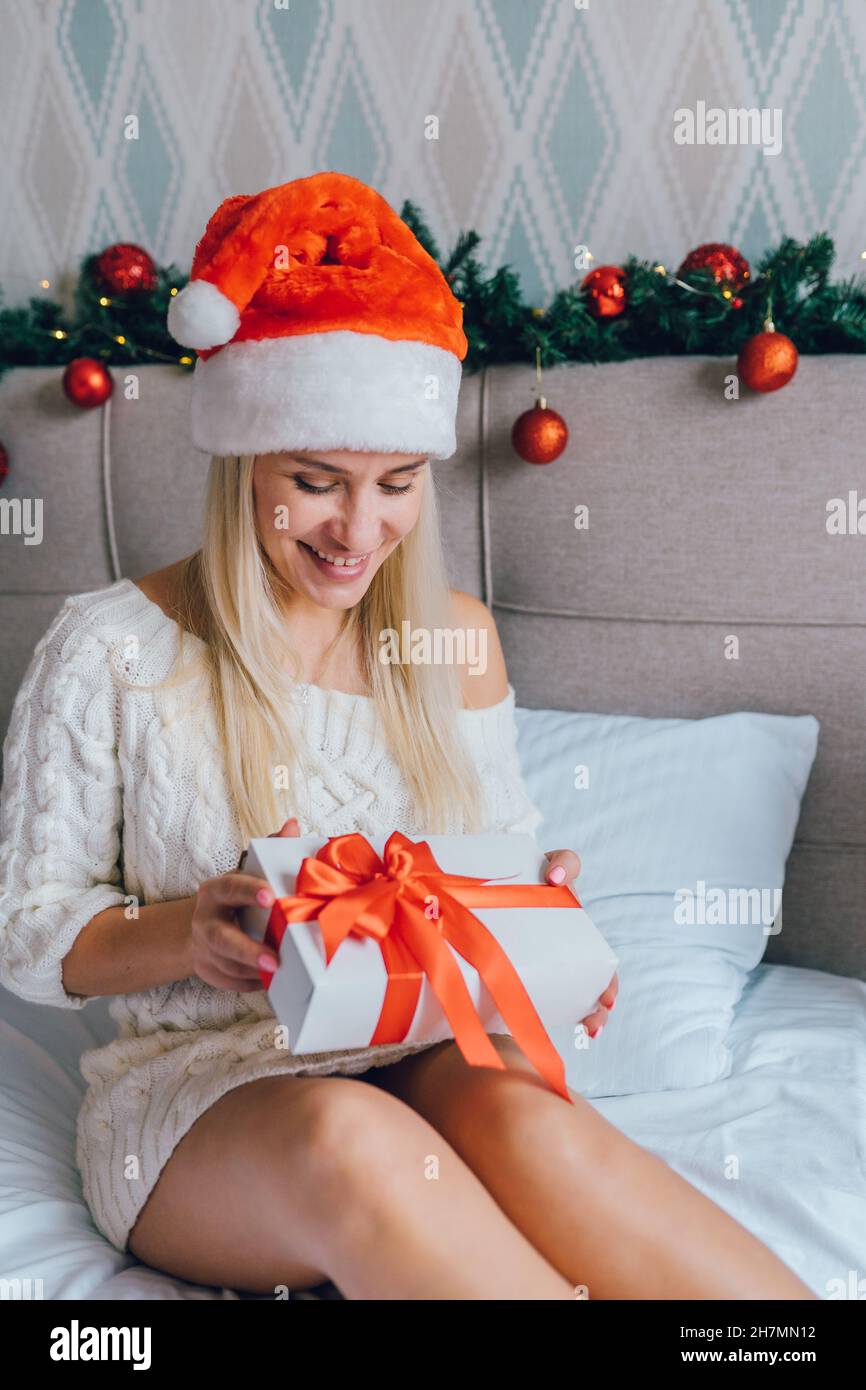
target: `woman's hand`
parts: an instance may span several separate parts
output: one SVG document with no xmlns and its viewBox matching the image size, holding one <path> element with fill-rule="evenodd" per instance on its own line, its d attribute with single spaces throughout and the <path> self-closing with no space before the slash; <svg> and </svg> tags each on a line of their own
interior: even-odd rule
<svg viewBox="0 0 866 1390">
<path fill-rule="evenodd" d="M 619 987 L 618 977 L 615 972 L 610 983 L 600 996 L 596 1009 L 581 1021 L 592 1039 L 597 1037 L 607 1020 L 608 1014 L 613 1010 Z"/>
<path fill-rule="evenodd" d="M 265 879 L 235 871 L 216 876 L 202 883 L 196 894 L 190 930 L 191 972 L 213 987 L 243 993 L 262 989 L 260 970 L 276 970 L 278 962 L 272 952 L 247 936 L 237 923 L 237 911 L 247 906 L 271 907 L 275 896 Z M 294 816 L 283 824 L 276 836 L 299 836 L 301 831 Z"/>
<path fill-rule="evenodd" d="M 569 850 L 559 850 L 545 853 L 549 861 L 546 878 L 548 883 L 559 884 L 567 882 L 572 883 L 580 872 L 581 862 L 577 854 Z M 581 1021 L 592 1039 L 597 1037 L 607 1020 L 608 1014 L 613 1010 L 619 987 L 618 977 L 615 973 L 610 983 L 599 997 L 596 1008 Z"/>
</svg>

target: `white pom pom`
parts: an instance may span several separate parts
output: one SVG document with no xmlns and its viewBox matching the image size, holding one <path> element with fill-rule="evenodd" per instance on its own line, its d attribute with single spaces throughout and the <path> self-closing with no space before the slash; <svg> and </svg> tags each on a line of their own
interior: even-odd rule
<svg viewBox="0 0 866 1390">
<path fill-rule="evenodd" d="M 199 350 L 223 345 L 232 339 L 240 324 L 240 315 L 236 305 L 213 284 L 203 278 L 190 281 L 177 295 L 171 298 L 167 316 L 167 328 L 172 337 L 181 345 Z"/>
</svg>

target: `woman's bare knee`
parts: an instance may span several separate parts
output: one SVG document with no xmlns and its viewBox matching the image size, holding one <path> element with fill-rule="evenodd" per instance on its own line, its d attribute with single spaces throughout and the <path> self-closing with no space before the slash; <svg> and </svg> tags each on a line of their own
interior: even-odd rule
<svg viewBox="0 0 866 1390">
<path fill-rule="evenodd" d="M 335 1077 L 335 1085 L 308 1092 L 297 1106 L 293 1119 L 303 1126 L 303 1186 L 307 1196 L 308 1209 L 317 1228 L 319 1246 L 328 1256 L 338 1245 L 342 1252 L 351 1247 L 363 1248 L 366 1237 L 374 1235 L 386 1207 L 395 1218 L 411 1221 L 426 1184 L 425 1170 L 432 1153 L 447 1164 L 449 1154 L 455 1165 L 461 1161 L 429 1123 L 398 1099 L 362 1081 Z"/>
</svg>

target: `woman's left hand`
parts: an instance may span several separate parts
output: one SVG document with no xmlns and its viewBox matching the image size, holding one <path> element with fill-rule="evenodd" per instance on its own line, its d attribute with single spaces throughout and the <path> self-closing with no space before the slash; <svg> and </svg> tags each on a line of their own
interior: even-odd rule
<svg viewBox="0 0 866 1390">
<path fill-rule="evenodd" d="M 570 849 L 544 852 L 549 862 L 546 877 L 546 882 L 554 884 L 572 883 L 580 873 L 581 863 L 579 856 Z M 619 986 L 618 978 L 615 973 L 610 983 L 599 997 L 596 1008 L 581 1021 L 591 1037 L 597 1037 L 607 1020 L 609 1012 L 613 1009 Z"/>
</svg>

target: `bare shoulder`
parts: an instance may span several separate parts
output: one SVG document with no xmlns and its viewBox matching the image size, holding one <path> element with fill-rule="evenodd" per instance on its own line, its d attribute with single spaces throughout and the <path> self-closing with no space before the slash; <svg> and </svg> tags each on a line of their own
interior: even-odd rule
<svg viewBox="0 0 866 1390">
<path fill-rule="evenodd" d="M 177 579 L 184 560 L 180 560 L 141 577 L 137 577 L 132 580 L 150 600 L 158 605 L 168 617 L 174 619 L 176 615 L 175 604 Z"/>
<path fill-rule="evenodd" d="M 454 627 L 466 633 L 462 660 L 459 669 L 465 708 L 485 708 L 500 703 L 508 694 L 508 678 L 504 656 L 494 618 L 489 608 L 480 599 L 464 591 L 452 589 L 450 593 Z"/>
</svg>

